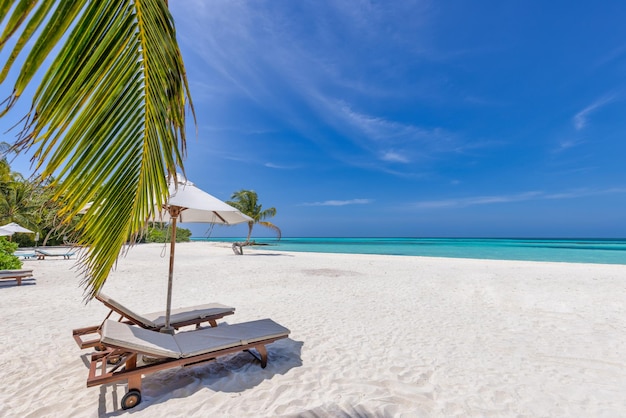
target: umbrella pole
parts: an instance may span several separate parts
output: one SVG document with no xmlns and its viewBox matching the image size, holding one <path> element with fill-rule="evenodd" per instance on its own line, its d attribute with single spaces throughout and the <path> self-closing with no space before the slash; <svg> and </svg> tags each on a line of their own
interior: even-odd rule
<svg viewBox="0 0 626 418">
<path fill-rule="evenodd" d="M 165 327 L 161 329 L 162 333 L 174 334 L 174 329 L 170 325 L 171 304 L 172 294 L 173 277 L 174 265 L 175 245 L 176 241 L 176 222 L 179 211 L 177 210 L 171 212 L 172 222 L 171 228 L 172 228 L 171 236 L 170 251 L 169 270 L 168 283 L 167 300 L 165 322 Z"/>
</svg>

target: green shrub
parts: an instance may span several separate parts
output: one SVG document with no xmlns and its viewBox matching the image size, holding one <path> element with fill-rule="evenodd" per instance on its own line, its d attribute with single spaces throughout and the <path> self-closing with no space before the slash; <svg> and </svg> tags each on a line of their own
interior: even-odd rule
<svg viewBox="0 0 626 418">
<path fill-rule="evenodd" d="M 170 233 L 171 229 L 169 226 L 166 228 L 164 227 L 154 226 L 149 228 L 147 233 L 145 237 L 145 242 L 150 243 L 161 243 L 170 242 L 171 238 Z M 176 228 L 176 242 L 190 242 L 191 233 L 190 229 L 180 228 Z"/>
<path fill-rule="evenodd" d="M 19 269 L 22 267 L 22 263 L 20 259 L 12 254 L 18 249 L 18 244 L 9 241 L 4 237 L 0 237 L 0 269 L 4 270 L 13 269 Z"/>
</svg>

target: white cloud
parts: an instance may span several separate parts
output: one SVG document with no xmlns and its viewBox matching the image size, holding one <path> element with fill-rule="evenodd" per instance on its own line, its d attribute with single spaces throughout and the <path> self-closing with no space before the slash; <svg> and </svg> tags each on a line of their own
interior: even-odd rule
<svg viewBox="0 0 626 418">
<path fill-rule="evenodd" d="M 587 126 L 589 117 L 590 114 L 595 111 L 613 101 L 614 98 L 612 96 L 608 96 L 599 99 L 576 114 L 573 119 L 574 126 L 576 130 L 582 130 Z"/>
<path fill-rule="evenodd" d="M 499 203 L 505 203 L 535 199 L 543 193 L 541 192 L 526 192 L 515 195 L 483 196 L 449 199 L 426 201 L 422 201 L 415 204 L 415 207 L 420 208 L 435 208 L 458 207 L 463 207 Z"/>
<path fill-rule="evenodd" d="M 535 200 L 552 200 L 571 199 L 589 196 L 598 195 L 619 194 L 626 193 L 626 188 L 617 187 L 608 189 L 581 189 L 555 193 L 548 193 L 541 191 L 532 191 L 509 195 L 480 196 L 472 197 L 447 199 L 426 201 L 422 201 L 415 203 L 413 207 L 420 209 L 453 208 L 481 205 L 497 204 Z"/>
<path fill-rule="evenodd" d="M 352 199 L 350 200 L 329 200 L 321 202 L 304 203 L 300 206 L 344 206 L 348 205 L 369 204 L 374 201 L 371 199 Z"/>
<path fill-rule="evenodd" d="M 264 164 L 265 167 L 270 168 L 276 169 L 289 170 L 298 168 L 297 166 L 293 166 L 281 165 L 269 162 L 268 162 Z"/>
<path fill-rule="evenodd" d="M 392 151 L 387 151 L 382 155 L 381 159 L 385 161 L 392 162 L 405 163 L 409 163 L 410 161 L 407 157 L 396 152 Z"/>
</svg>

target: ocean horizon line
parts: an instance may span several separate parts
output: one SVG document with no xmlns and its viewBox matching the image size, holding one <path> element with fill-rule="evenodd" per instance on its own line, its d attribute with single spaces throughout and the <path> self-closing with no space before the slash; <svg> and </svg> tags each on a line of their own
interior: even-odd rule
<svg viewBox="0 0 626 418">
<path fill-rule="evenodd" d="M 275 238 L 254 238 L 253 241 L 278 251 L 335 253 L 369 254 L 460 258 L 506 260 L 612 264 L 626 264 L 626 239 L 614 238 L 437 238 L 377 237 L 368 238 L 356 237 L 283 237 L 279 240 Z M 240 242 L 244 239 L 231 237 L 190 238 L 194 241 L 223 242 Z"/>
<path fill-rule="evenodd" d="M 483 237 L 479 236 L 283 236 L 279 238 L 268 236 L 266 237 L 254 237 L 250 240 L 260 239 L 265 240 L 296 239 L 482 239 L 497 240 L 501 239 L 506 240 L 614 240 L 619 241 L 626 240 L 626 237 L 560 237 L 556 236 L 550 237 L 515 237 L 517 236 L 505 237 L 487 236 Z M 232 236 L 226 237 L 197 237 L 191 236 L 190 240 L 214 240 L 225 239 L 230 240 L 232 239 L 245 240 L 245 238 Z"/>
</svg>

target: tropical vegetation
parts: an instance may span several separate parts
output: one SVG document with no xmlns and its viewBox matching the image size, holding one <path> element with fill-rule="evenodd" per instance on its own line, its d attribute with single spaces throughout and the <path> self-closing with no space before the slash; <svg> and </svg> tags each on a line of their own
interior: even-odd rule
<svg viewBox="0 0 626 418">
<path fill-rule="evenodd" d="M 77 221 L 75 218 L 67 224 L 60 223 L 58 214 L 62 208 L 52 200 L 54 190 L 48 182 L 40 183 L 24 178 L 21 173 L 12 171 L 6 157 L 0 160 L 0 226 L 14 222 L 35 232 L 43 239 L 39 244 L 44 245 L 54 245 L 63 243 L 64 238 Z M 35 245 L 36 234 L 14 234 L 10 239 L 20 246 L 31 246 Z M 7 143 L 0 143 L 0 148 L 7 148 Z"/>
<path fill-rule="evenodd" d="M 22 267 L 22 263 L 17 256 L 13 255 L 18 246 L 15 242 L 10 242 L 4 237 L 0 237 L 0 270 L 19 269 Z"/>
<path fill-rule="evenodd" d="M 0 160 L 0 226 L 14 222 L 31 230 L 37 234 L 14 234 L 10 239 L 13 245 L 21 247 L 39 245 L 43 246 L 50 245 L 68 244 L 69 237 L 74 236 L 73 232 L 82 216 L 78 215 L 68 223 L 64 223 L 59 215 L 62 209 L 57 202 L 50 200 L 55 193 L 49 182 L 43 183 L 36 183 L 24 178 L 20 173 L 12 171 L 5 158 Z M 140 239 L 141 242 L 154 242 L 161 243 L 170 241 L 171 226 L 158 223 L 152 223 Z M 176 242 L 186 242 L 190 240 L 191 231 L 184 228 L 177 228 Z M 0 148 L 4 145 L 0 142 Z M 36 236 L 41 239 L 35 240 Z"/>
<path fill-rule="evenodd" d="M 147 232 L 143 238 L 142 241 L 149 243 L 167 243 L 171 242 L 171 225 L 165 225 L 155 224 L 148 228 Z M 189 242 L 192 234 L 189 229 L 182 228 L 176 227 L 176 242 Z"/>
<path fill-rule="evenodd" d="M 0 117 L 6 117 L 30 85 L 34 85 L 29 112 L 15 118 L 21 124 L 13 149 L 19 152 L 30 151 L 39 183 L 48 178 L 51 200 L 59 211 L 53 211 L 61 230 L 78 218 L 71 240 L 88 248 L 81 258 L 83 278 L 88 297 L 95 295 L 104 283 L 124 244 L 134 241 L 146 231 L 148 218 L 166 201 L 168 195 L 167 180 L 184 171 L 186 106 L 193 112 L 184 66 L 176 38 L 175 26 L 165 0 L 76 0 L 72 1 L 15 0 L 0 2 L 0 21 L 5 26 L 0 36 L 0 50 L 12 46 L 12 51 L 1 56 L 0 87 L 9 84 L 10 92 L 0 108 Z M 76 217 L 89 202 L 94 203 L 84 216 Z M 8 76 L 16 67 L 20 67 L 14 78 Z M 9 199 L 22 199 L 17 195 Z"/>
</svg>

